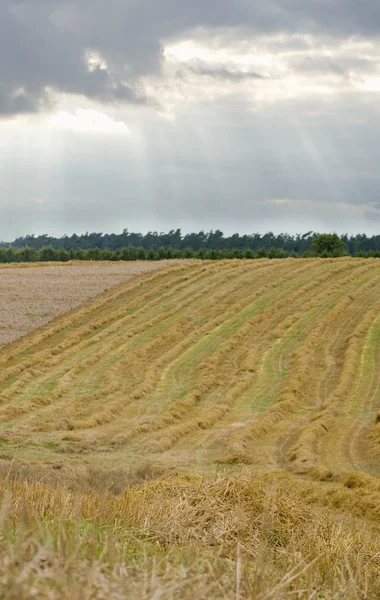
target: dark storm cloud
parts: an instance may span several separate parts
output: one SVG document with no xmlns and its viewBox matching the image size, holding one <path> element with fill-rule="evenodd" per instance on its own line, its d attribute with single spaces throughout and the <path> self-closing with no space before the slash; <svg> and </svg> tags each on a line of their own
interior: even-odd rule
<svg viewBox="0 0 380 600">
<path fill-rule="evenodd" d="M 253 2 L 249 0 L 192 0 L 139 0 L 82 0 L 73 3 L 68 0 L 3 0 L 0 7 L 0 114 L 36 111 L 49 105 L 47 88 L 63 92 L 80 94 L 106 102 L 116 100 L 121 102 L 144 103 L 148 101 L 139 90 L 138 76 L 159 72 L 163 40 L 177 37 L 196 27 L 217 27 L 242 28 L 247 38 L 258 33 L 309 33 L 343 38 L 355 34 L 372 36 L 379 34 L 380 4 L 377 0 L 368 0 L 359 3 L 355 0 L 278 0 L 274 2 Z M 87 50 L 99 53 L 107 63 L 107 70 L 97 67 L 89 71 L 85 58 Z M 206 74 L 221 78 L 240 79 L 243 75 L 221 69 Z M 331 62 L 328 69 L 340 69 Z"/>
<path fill-rule="evenodd" d="M 122 99 L 129 102 L 146 102 L 143 98 L 125 82 L 126 76 L 122 78 L 118 75 L 97 66 L 89 70 L 85 58 L 86 52 L 92 48 L 86 43 L 86 35 L 81 36 L 72 28 L 60 27 L 60 18 L 54 20 L 54 2 L 44 4 L 37 0 L 26 4 L 18 2 L 9 3 L 0 7 L 0 113 L 4 114 L 37 111 L 49 104 L 48 99 L 48 88 L 63 92 L 80 94 L 103 101 L 110 101 L 115 98 Z"/>
</svg>

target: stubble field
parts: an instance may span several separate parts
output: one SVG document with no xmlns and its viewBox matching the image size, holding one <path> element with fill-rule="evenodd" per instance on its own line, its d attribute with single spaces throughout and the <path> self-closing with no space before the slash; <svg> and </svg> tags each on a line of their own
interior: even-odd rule
<svg viewBox="0 0 380 600">
<path fill-rule="evenodd" d="M 63 263 L 42 263 L 0 264 L 0 347 L 5 345 L 43 325 L 62 313 L 74 308 L 86 301 L 97 296 L 105 290 L 141 274 L 162 268 L 168 265 L 168 261 L 153 262 L 149 261 L 141 261 L 129 263 L 124 263 L 77 261 Z"/>
<path fill-rule="evenodd" d="M 343 258 L 205 262 L 181 262 L 127 281 L 7 346 L 0 353 L 0 465 L 2 496 L 0 519 L 0 596 L 6 598 L 185 598 L 331 599 L 380 597 L 380 417 L 380 260 Z"/>
</svg>

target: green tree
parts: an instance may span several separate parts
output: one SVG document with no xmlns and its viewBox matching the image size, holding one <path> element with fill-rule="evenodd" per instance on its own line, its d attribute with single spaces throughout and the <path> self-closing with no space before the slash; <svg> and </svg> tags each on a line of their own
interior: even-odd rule
<svg viewBox="0 0 380 600">
<path fill-rule="evenodd" d="M 56 250 L 56 254 L 59 261 L 63 262 L 67 262 L 69 259 L 69 254 L 67 250 L 63 248 Z"/>
<path fill-rule="evenodd" d="M 137 260 L 146 260 L 147 258 L 147 254 L 145 250 L 142 246 L 139 246 L 137 249 L 136 254 Z"/>
<path fill-rule="evenodd" d="M 100 260 L 100 249 L 96 247 L 88 250 L 88 259 L 91 260 Z"/>
<path fill-rule="evenodd" d="M 22 262 L 35 262 L 37 259 L 37 253 L 35 249 L 28 246 L 26 246 L 18 250 L 19 256 L 19 260 Z"/>
<path fill-rule="evenodd" d="M 342 239 L 335 233 L 333 234 L 319 234 L 312 242 L 312 248 L 317 256 L 329 256 L 336 257 L 344 255 L 345 251 L 345 245 Z"/>
<path fill-rule="evenodd" d="M 45 262 L 56 261 L 57 259 L 57 254 L 55 250 L 50 246 L 44 246 L 40 251 L 39 255 L 39 259 L 41 262 Z"/>
<path fill-rule="evenodd" d="M 232 257 L 236 259 L 242 259 L 244 256 L 243 251 L 239 248 L 234 248 L 232 251 Z"/>
<path fill-rule="evenodd" d="M 128 261 L 132 261 L 136 260 L 136 249 L 131 246 L 127 246 L 129 247 L 124 247 L 121 251 L 121 260 Z"/>
<path fill-rule="evenodd" d="M 265 249 L 263 248 L 259 248 L 257 251 L 257 258 L 263 258 L 267 257 L 267 253 Z"/>
<path fill-rule="evenodd" d="M 159 259 L 157 254 L 153 248 L 149 248 L 146 253 L 146 259 L 151 261 Z"/>
<path fill-rule="evenodd" d="M 157 251 L 158 259 L 158 260 L 162 260 L 167 258 L 167 253 L 166 248 L 161 246 L 162 247 L 159 247 Z"/>
<path fill-rule="evenodd" d="M 189 258 L 194 258 L 194 251 L 190 248 L 188 247 L 183 250 L 183 254 L 184 258 L 191 259 Z"/>
<path fill-rule="evenodd" d="M 195 255 L 195 258 L 203 260 L 204 258 L 205 260 L 205 250 L 202 248 L 198 250 Z"/>
</svg>

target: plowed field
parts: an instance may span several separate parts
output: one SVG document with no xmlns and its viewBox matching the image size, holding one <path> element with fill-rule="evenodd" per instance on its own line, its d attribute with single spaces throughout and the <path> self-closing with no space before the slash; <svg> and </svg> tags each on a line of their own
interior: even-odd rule
<svg viewBox="0 0 380 600">
<path fill-rule="evenodd" d="M 63 263 L 36 263 L 0 264 L 0 347 L 41 326 L 56 316 L 71 309 L 96 296 L 105 290 L 112 287 L 137 275 L 159 269 L 167 265 L 169 261 L 105 262 L 70 261 Z"/>
<path fill-rule="evenodd" d="M 379 259 L 324 259 L 197 262 L 178 264 L 132 279 L 3 349 L 0 355 L 0 466 L 4 483 L 7 526 L 20 531 L 2 542 L 10 561 L 1 583 L 10 598 L 25 598 L 33 585 L 41 598 L 193 598 L 380 598 L 380 378 L 380 263 Z"/>
</svg>

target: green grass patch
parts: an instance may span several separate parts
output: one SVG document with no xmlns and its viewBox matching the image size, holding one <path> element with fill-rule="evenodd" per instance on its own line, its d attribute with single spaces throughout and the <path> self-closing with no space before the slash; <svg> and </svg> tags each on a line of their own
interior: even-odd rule
<svg viewBox="0 0 380 600">
<path fill-rule="evenodd" d="M 47 441 L 42 444 L 43 447 L 49 450 L 56 450 L 57 447 L 55 443 L 51 441 Z"/>
<path fill-rule="evenodd" d="M 1 386 L 0 387 L 0 393 L 5 390 L 9 387 L 15 382 L 17 378 L 15 377 L 11 377 L 13 378 L 8 379 L 6 383 Z"/>
</svg>

